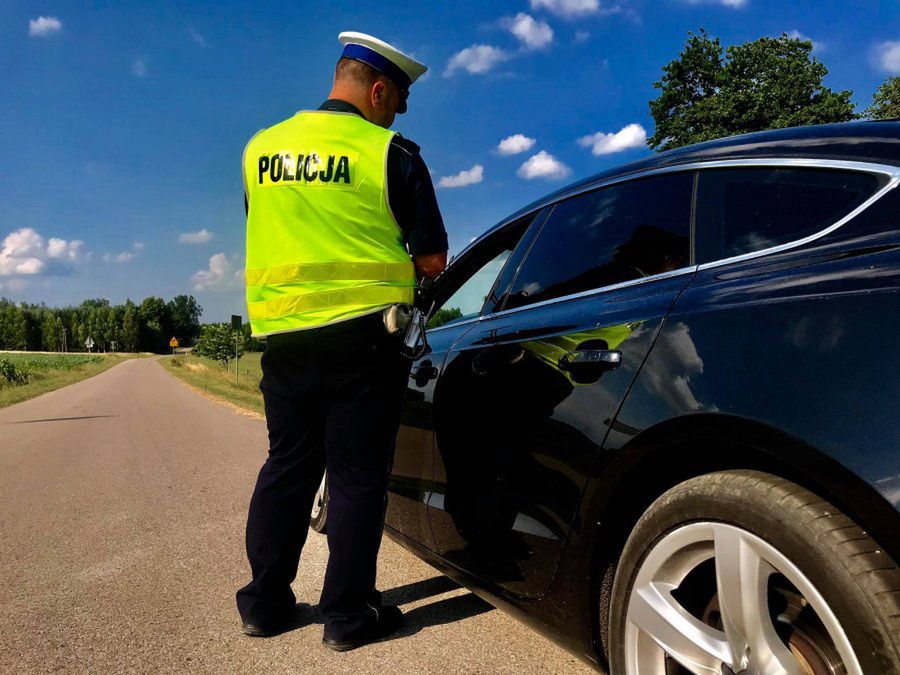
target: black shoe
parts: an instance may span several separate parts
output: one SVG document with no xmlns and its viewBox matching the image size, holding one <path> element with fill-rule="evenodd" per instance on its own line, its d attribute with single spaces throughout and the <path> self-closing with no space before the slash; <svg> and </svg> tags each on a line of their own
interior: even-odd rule
<svg viewBox="0 0 900 675">
<path fill-rule="evenodd" d="M 296 627 L 299 615 L 298 608 L 294 607 L 293 609 L 278 617 L 273 620 L 261 621 L 243 621 L 241 629 L 244 634 L 253 637 L 270 637 L 278 635 L 294 627 Z"/>
<path fill-rule="evenodd" d="M 396 606 L 387 605 L 374 609 L 375 615 L 371 621 L 364 626 L 357 636 L 350 640 L 340 640 L 329 638 L 326 634 L 323 638 L 323 644 L 334 651 L 345 652 L 382 639 L 392 634 L 402 627 L 404 621 L 402 611 Z"/>
</svg>

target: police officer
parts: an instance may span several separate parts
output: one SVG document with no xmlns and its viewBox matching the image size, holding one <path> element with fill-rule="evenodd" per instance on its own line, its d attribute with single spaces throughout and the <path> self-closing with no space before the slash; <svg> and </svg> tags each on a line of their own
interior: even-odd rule
<svg viewBox="0 0 900 675">
<path fill-rule="evenodd" d="M 382 606 L 375 586 L 376 560 L 382 534 L 387 483 L 410 363 L 401 355 L 399 338 L 387 334 L 382 313 L 394 303 L 412 304 L 417 280 L 438 275 L 446 265 L 447 239 L 429 174 L 416 145 L 389 130 L 396 115 L 406 111 L 410 85 L 427 70 L 424 65 L 374 37 L 349 32 L 338 36 L 344 46 L 329 99 L 317 111 L 303 111 L 251 138 L 243 158 L 247 219 L 247 303 L 254 336 L 266 338 L 261 380 L 269 438 L 269 454 L 259 474 L 248 514 L 246 544 L 253 580 L 236 593 L 244 634 L 270 636 L 296 624 L 295 597 L 292 590 L 315 493 L 327 466 L 329 501 L 327 533 L 330 554 L 319 605 L 325 623 L 323 643 L 340 652 L 381 638 L 399 629 L 403 615 L 397 607 Z"/>
</svg>

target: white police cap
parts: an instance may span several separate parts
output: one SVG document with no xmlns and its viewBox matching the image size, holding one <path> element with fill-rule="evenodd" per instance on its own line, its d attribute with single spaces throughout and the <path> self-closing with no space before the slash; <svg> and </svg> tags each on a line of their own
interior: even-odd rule
<svg viewBox="0 0 900 675">
<path fill-rule="evenodd" d="M 409 87 L 423 74 L 427 71 L 427 66 L 419 62 L 385 42 L 369 35 L 357 32 L 348 31 L 339 34 L 339 40 L 344 46 L 342 57 L 362 61 L 390 78 L 403 91 L 408 91 Z"/>
</svg>

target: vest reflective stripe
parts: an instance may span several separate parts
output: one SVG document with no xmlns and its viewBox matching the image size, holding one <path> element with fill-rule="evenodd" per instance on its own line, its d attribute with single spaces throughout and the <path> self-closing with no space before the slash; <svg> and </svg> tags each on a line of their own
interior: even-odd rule
<svg viewBox="0 0 900 675">
<path fill-rule="evenodd" d="M 247 269 L 244 274 L 247 286 L 255 286 L 306 281 L 348 280 L 375 281 L 408 281 L 413 271 L 412 263 L 348 262 L 324 262 L 322 263 L 306 263 L 282 265 L 258 269 Z"/>
<path fill-rule="evenodd" d="M 351 305 L 376 305 L 386 301 L 390 303 L 403 302 L 411 304 L 413 300 L 413 287 L 374 285 L 307 293 L 289 296 L 274 300 L 247 303 L 250 320 L 273 319 L 293 315 L 309 310 L 325 308 L 336 308 Z"/>
<path fill-rule="evenodd" d="M 412 303 L 416 275 L 401 232 L 389 208 L 386 191 L 387 155 L 394 133 L 370 123 L 357 115 L 319 111 L 300 113 L 252 137 L 244 154 L 243 169 L 248 201 L 246 269 L 246 296 L 253 336 L 312 328 L 369 313 L 396 302 Z"/>
</svg>

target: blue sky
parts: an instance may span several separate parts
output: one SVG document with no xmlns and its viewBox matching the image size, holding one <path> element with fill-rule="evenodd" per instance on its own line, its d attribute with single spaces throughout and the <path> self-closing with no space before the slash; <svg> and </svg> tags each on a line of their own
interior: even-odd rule
<svg viewBox="0 0 900 675">
<path fill-rule="evenodd" d="M 366 31 L 409 51 L 432 68 L 413 89 L 409 110 L 394 127 L 419 144 L 434 175 L 453 251 L 509 213 L 565 183 L 650 153 L 642 139 L 653 132 L 647 104 L 664 63 L 676 56 L 689 32 L 704 27 L 727 44 L 788 32 L 810 37 L 829 69 L 828 86 L 853 89 L 857 108 L 865 108 L 877 83 L 900 70 L 900 1 L 841 2 L 833 0 L 539 0 L 424 2 L 53 2 L 5 2 L 0 10 L 0 297 L 59 305 L 99 296 L 115 301 L 192 292 L 205 309 L 204 320 L 220 320 L 245 311 L 238 272 L 242 265 L 244 224 L 240 164 L 243 146 L 254 132 L 324 100 L 340 50 L 337 34 L 344 30 Z"/>
</svg>

